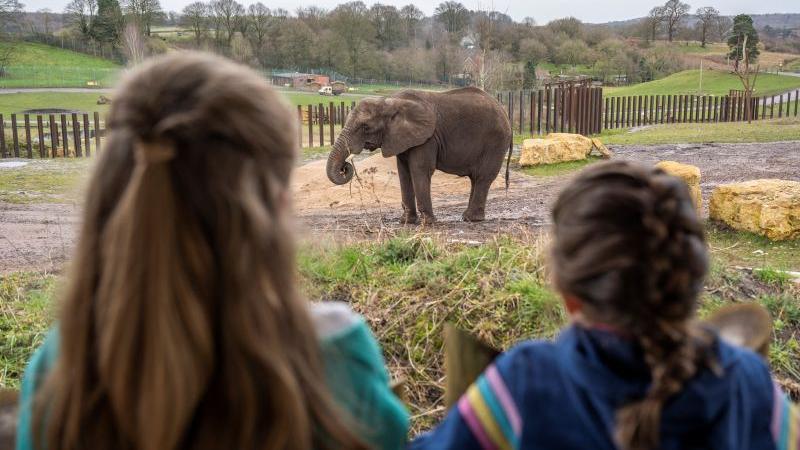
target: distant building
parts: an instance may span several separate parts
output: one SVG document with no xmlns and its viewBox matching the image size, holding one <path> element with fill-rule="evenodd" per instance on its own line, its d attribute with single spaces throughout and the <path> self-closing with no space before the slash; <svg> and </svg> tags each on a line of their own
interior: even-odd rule
<svg viewBox="0 0 800 450">
<path fill-rule="evenodd" d="M 281 73 L 274 73 L 272 76 L 272 84 L 276 85 L 287 86 L 295 88 L 304 88 L 310 85 L 319 86 L 326 86 L 330 84 L 330 77 L 327 75 L 312 74 L 295 72 L 285 72 Z"/>
<path fill-rule="evenodd" d="M 477 40 L 472 36 L 471 35 L 467 35 L 462 38 L 460 42 L 460 46 L 465 49 L 471 50 L 477 47 Z"/>
</svg>

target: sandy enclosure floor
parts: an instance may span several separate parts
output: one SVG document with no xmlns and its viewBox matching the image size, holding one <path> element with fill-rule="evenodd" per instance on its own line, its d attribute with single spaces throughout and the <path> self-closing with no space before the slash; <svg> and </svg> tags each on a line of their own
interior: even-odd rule
<svg viewBox="0 0 800 450">
<path fill-rule="evenodd" d="M 549 223 L 548 210 L 560 190 L 573 175 L 553 177 L 533 177 L 512 171 L 509 190 L 505 190 L 502 171 L 490 192 L 486 211 L 487 221 L 480 223 L 463 223 L 460 216 L 467 205 L 469 193 L 469 180 L 437 172 L 434 176 L 432 186 L 434 210 L 439 222 L 432 227 L 403 226 L 399 224 L 401 209 L 399 186 L 394 160 L 374 155 L 356 161 L 358 179 L 345 186 L 334 186 L 328 181 L 324 171 L 325 160 L 312 161 L 298 168 L 293 176 L 294 202 L 300 234 L 307 239 L 335 236 L 339 239 L 352 240 L 374 239 L 383 234 L 405 229 L 411 232 L 422 231 L 443 235 L 449 240 L 484 241 L 499 233 L 521 233 L 534 232 Z M 705 199 L 717 184 L 761 178 L 779 178 L 800 181 L 800 141 L 762 144 L 700 144 L 612 147 L 616 158 L 632 160 L 650 164 L 667 159 L 696 165 L 701 168 L 703 194 Z M 78 230 L 80 207 L 72 204 L 10 204 L 0 202 L 0 272 L 20 270 L 59 270 L 69 257 Z"/>
</svg>

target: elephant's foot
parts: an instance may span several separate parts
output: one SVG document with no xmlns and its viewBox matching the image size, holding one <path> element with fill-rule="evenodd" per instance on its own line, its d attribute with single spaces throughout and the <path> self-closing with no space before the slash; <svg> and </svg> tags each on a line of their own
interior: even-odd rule
<svg viewBox="0 0 800 450">
<path fill-rule="evenodd" d="M 463 221 L 468 222 L 479 222 L 485 220 L 485 212 L 481 211 L 478 212 L 474 211 L 466 210 L 462 215 Z"/>
<path fill-rule="evenodd" d="M 400 219 L 400 223 L 405 225 L 408 224 L 417 224 L 418 222 L 418 217 L 416 213 L 404 212 Z"/>
<path fill-rule="evenodd" d="M 424 225 L 432 225 L 436 223 L 436 219 L 434 215 L 431 213 L 424 213 L 424 211 L 421 215 L 422 217 L 421 224 Z"/>
</svg>

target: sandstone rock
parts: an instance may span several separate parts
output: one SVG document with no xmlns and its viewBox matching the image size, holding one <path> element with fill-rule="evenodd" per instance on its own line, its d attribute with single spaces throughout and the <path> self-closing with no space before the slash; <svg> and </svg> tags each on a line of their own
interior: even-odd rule
<svg viewBox="0 0 800 450">
<path fill-rule="evenodd" d="M 531 166 L 581 160 L 586 159 L 588 151 L 584 146 L 561 140 L 547 139 L 526 139 L 523 143 L 519 162 L 521 166 Z"/>
<path fill-rule="evenodd" d="M 712 193 L 709 204 L 711 218 L 725 223 L 733 228 L 762 235 L 774 240 L 800 239 L 800 182 L 774 179 L 764 179 L 718 186 Z"/>
<path fill-rule="evenodd" d="M 684 164 L 673 161 L 661 161 L 655 165 L 668 174 L 682 179 L 687 183 L 693 201 L 697 209 L 698 215 L 702 214 L 702 196 L 700 186 L 701 173 L 698 167 L 692 165 Z"/>
</svg>

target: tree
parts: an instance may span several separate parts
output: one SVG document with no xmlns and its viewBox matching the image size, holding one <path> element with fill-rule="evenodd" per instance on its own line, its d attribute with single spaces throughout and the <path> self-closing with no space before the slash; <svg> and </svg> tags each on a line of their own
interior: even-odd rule
<svg viewBox="0 0 800 450">
<path fill-rule="evenodd" d="M 529 16 L 528 16 L 523 19 L 523 23 L 526 27 L 531 28 L 535 27 L 536 26 L 536 22 L 534 18 Z"/>
<path fill-rule="evenodd" d="M 244 6 L 234 0 L 212 0 L 210 7 L 214 21 L 217 27 L 222 29 L 225 33 L 227 43 L 229 47 L 234 33 L 239 25 L 240 18 L 244 15 Z M 218 37 L 220 29 L 216 30 Z"/>
<path fill-rule="evenodd" d="M 208 20 L 209 10 L 208 5 L 199 1 L 197 1 L 188 5 L 183 9 L 182 18 L 183 25 L 191 30 L 195 37 L 195 44 L 199 47 L 208 25 Z"/>
<path fill-rule="evenodd" d="M 548 50 L 546 46 L 538 40 L 533 38 L 526 38 L 521 40 L 519 46 L 519 56 L 522 61 L 527 62 L 531 62 L 535 65 L 545 61 L 548 55 Z"/>
<path fill-rule="evenodd" d="M 400 11 L 400 17 L 403 22 L 406 39 L 411 42 L 416 41 L 416 32 L 418 24 L 424 17 L 424 13 L 418 8 L 412 4 L 410 4 L 403 7 Z"/>
<path fill-rule="evenodd" d="M 691 6 L 678 0 L 669 0 L 664 4 L 663 9 L 664 15 L 667 26 L 668 39 L 671 43 L 676 32 L 682 22 L 688 14 L 690 10 Z"/>
<path fill-rule="evenodd" d="M 315 6 L 311 6 L 303 8 L 297 8 L 297 18 L 304 22 L 309 28 L 316 32 L 323 30 L 325 24 L 324 24 L 327 14 L 325 9 Z"/>
<path fill-rule="evenodd" d="M 379 3 L 376 3 L 369 9 L 368 14 L 370 21 L 372 22 L 379 48 L 388 50 L 392 50 L 397 47 L 402 33 L 401 26 L 401 17 L 396 7 Z"/>
<path fill-rule="evenodd" d="M 374 34 L 371 23 L 367 17 L 367 9 L 364 3 L 360 1 L 353 1 L 339 5 L 335 8 L 331 15 L 331 25 L 334 32 L 341 40 L 347 52 L 348 65 L 351 70 L 350 75 L 355 78 L 357 76 L 361 57 L 366 52 L 369 45 L 369 41 Z"/>
<path fill-rule="evenodd" d="M 266 62 L 263 59 L 263 49 L 268 31 L 268 29 L 272 21 L 272 17 L 270 9 L 260 2 L 248 6 L 247 19 L 249 23 L 247 30 L 247 35 L 256 56 L 260 61 L 262 65 Z"/>
<path fill-rule="evenodd" d="M 648 32 L 649 40 L 654 41 L 656 40 L 657 35 L 659 27 L 666 21 L 664 6 L 657 6 L 652 8 L 645 19 L 646 24 Z"/>
<path fill-rule="evenodd" d="M 712 27 L 716 24 L 720 17 L 719 11 L 713 7 L 703 7 L 697 9 L 696 14 L 700 21 L 701 39 L 701 47 L 705 48 L 707 43 L 708 36 L 711 31 Z"/>
<path fill-rule="evenodd" d="M 66 14 L 68 23 L 78 30 L 81 35 L 86 38 L 90 37 L 98 6 L 96 0 L 72 0 L 66 7 L 64 13 Z"/>
<path fill-rule="evenodd" d="M 574 39 L 579 39 L 583 37 L 583 24 L 579 19 L 572 17 L 568 17 L 564 18 L 558 19 L 552 21 L 547 24 L 547 27 L 556 34 L 563 33 L 569 38 Z"/>
<path fill-rule="evenodd" d="M 146 47 L 143 34 L 139 25 L 132 23 L 130 23 L 125 26 L 122 36 L 122 47 L 130 65 L 137 65 L 144 61 L 146 54 Z"/>
<path fill-rule="evenodd" d="M 17 21 L 20 17 L 22 12 L 23 4 L 16 0 L 0 0 L 0 31 L 5 30 L 7 25 Z"/>
<path fill-rule="evenodd" d="M 734 68 L 738 71 L 739 64 L 746 54 L 748 64 L 755 62 L 758 58 L 760 52 L 758 48 L 759 38 L 758 34 L 753 25 L 753 21 L 751 16 L 745 14 L 741 14 L 734 17 L 733 22 L 733 27 L 727 42 L 730 50 L 728 56 L 734 63 Z"/>
<path fill-rule="evenodd" d="M 150 36 L 151 32 L 151 26 L 154 21 L 162 12 L 161 6 L 159 0 L 125 0 L 125 11 L 139 27 L 144 36 Z"/>
<path fill-rule="evenodd" d="M 118 0 L 98 0 L 97 5 L 97 15 L 92 24 L 91 30 L 91 34 L 94 39 L 101 43 L 114 45 L 119 43 L 122 32 L 124 21 L 120 5 Z"/>
<path fill-rule="evenodd" d="M 463 4 L 455 1 L 447 1 L 442 3 L 435 9 L 434 16 L 436 20 L 444 25 L 447 32 L 456 37 L 458 37 L 468 24 L 469 18 L 469 12 Z"/>
<path fill-rule="evenodd" d="M 591 64 L 592 54 L 591 50 L 584 41 L 577 39 L 568 39 L 558 46 L 555 63 L 560 64 L 566 64 L 574 66 L 582 63 Z"/>
</svg>

